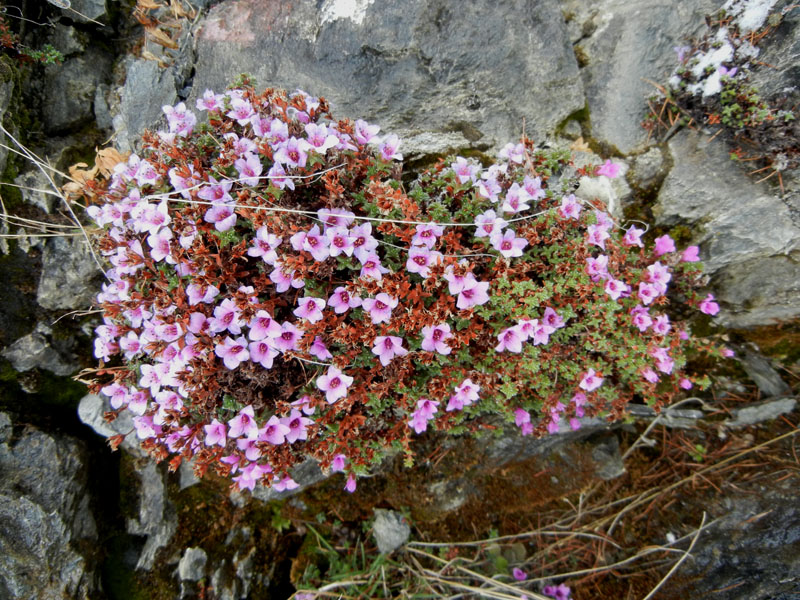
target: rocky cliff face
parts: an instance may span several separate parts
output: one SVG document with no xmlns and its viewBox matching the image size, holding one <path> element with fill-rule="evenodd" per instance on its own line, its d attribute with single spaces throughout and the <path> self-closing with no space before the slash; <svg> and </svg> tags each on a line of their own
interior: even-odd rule
<svg viewBox="0 0 800 600">
<path fill-rule="evenodd" d="M 0 112 L 8 132 L 32 145 L 47 162 L 63 171 L 113 134 L 117 147 L 135 151 L 138 135 L 162 119 L 161 106 L 184 100 L 191 104 L 207 87 L 220 91 L 240 72 L 252 73 L 260 86 L 299 88 L 327 97 L 339 115 L 370 120 L 401 136 L 408 162 L 422 165 L 450 152 L 490 153 L 524 132 L 541 143 L 566 145 L 581 135 L 594 150 L 625 164 L 627 183 L 602 193 L 621 203 L 628 217 L 651 213 L 662 230 L 679 227 L 686 242 L 699 243 L 711 276 L 710 287 L 722 304 L 720 322 L 746 338 L 749 330 L 760 327 L 758 341 L 795 331 L 800 310 L 800 180 L 794 172 L 783 172 L 783 191 L 771 182 L 757 183 L 728 158 L 729 149 L 703 132 L 683 130 L 667 141 L 651 139 L 641 127 L 653 81 L 664 82 L 676 64 L 674 48 L 704 29 L 704 16 L 716 10 L 722 2 L 663 0 L 645 6 L 619 0 L 515 0 L 467 2 L 422 0 L 394 3 L 365 0 L 236 0 L 180 2 L 181 15 L 166 7 L 146 13 L 149 19 L 170 23 L 171 44 L 135 43 L 144 35 L 133 19 L 131 2 L 73 0 L 68 9 L 45 3 L 26 16 L 53 25 L 21 31 L 30 44 L 50 42 L 65 55 L 64 65 L 39 68 L 26 79 L 12 62 L 0 84 Z M 88 308 L 103 278 L 81 234 L 70 229 L 71 236 L 1 239 L 0 274 L 8 285 L 0 289 L 1 405 L 11 416 L 0 422 L 0 496 L 4 497 L 0 530 L 0 598 L 97 597 L 116 589 L 108 572 L 100 584 L 101 557 L 89 550 L 99 537 L 86 490 L 87 455 L 76 426 L 69 435 L 22 427 L 28 413 L 45 410 L 42 398 L 68 403 L 81 393 L 59 378 L 91 365 L 90 315 L 64 316 Z M 173 594 L 194 591 L 199 580 L 213 581 L 220 598 L 238 598 L 270 587 L 270 577 L 253 566 L 260 540 L 245 525 L 232 531 L 222 553 L 175 527 L 187 498 L 212 496 L 228 511 L 253 515 L 248 496 L 230 495 L 204 483 L 198 487 L 188 468 L 172 476 L 140 456 L 134 443 L 124 443 L 123 487 L 128 491 L 113 537 L 124 542 L 104 560 L 125 565 L 126 573 L 173 570 Z M 46 193 L 49 178 L 26 161 L 1 149 L 0 166 L 7 177 L 33 190 L 2 189 L 4 204 L 13 213 L 59 226 L 69 225 L 61 200 Z M 758 70 L 758 83 L 768 94 L 797 93 L 797 44 L 800 21 L 795 10 L 764 44 L 763 60 L 776 68 Z M 474 473 L 446 476 L 423 487 L 430 518 L 445 518 L 491 497 L 491 487 Z M 615 442 L 601 435 L 585 453 L 594 473 L 621 474 Z M 130 422 L 103 423 L 104 402 L 89 396 L 81 402 L 80 419 L 102 434 L 130 432 Z M 528 450 L 558 464 L 574 445 L 563 439 L 558 448 Z M 699 563 L 709 574 L 731 567 L 710 558 Z M 20 221 L 2 221 L 0 233 L 20 233 Z M 778 338 L 782 358 L 798 355 Z M 313 484 L 321 475 L 310 466 L 305 483 Z M 767 598 L 774 588 L 754 590 L 752 598 Z M 269 493 L 255 503 L 284 499 Z M 767 377 L 780 379 L 766 362 Z"/>
</svg>

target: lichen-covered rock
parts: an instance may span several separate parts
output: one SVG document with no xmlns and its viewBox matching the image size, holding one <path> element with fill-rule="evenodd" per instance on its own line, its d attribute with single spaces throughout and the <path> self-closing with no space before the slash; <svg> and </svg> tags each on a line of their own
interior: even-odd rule
<svg viewBox="0 0 800 600">
<path fill-rule="evenodd" d="M 702 257 L 721 308 L 717 321 L 725 326 L 741 328 L 772 324 L 800 316 L 800 219 L 796 218 L 789 202 L 777 197 L 767 185 L 756 183 L 732 160 L 722 141 L 709 142 L 708 137 L 696 132 L 681 132 L 668 143 L 674 165 L 664 182 L 653 210 L 659 224 L 665 226 L 688 225 L 694 234 L 693 242 L 701 244 Z"/>
<path fill-rule="evenodd" d="M 161 469 L 149 457 L 135 461 L 135 472 L 138 479 L 138 496 L 137 515 L 126 520 L 126 529 L 129 534 L 147 537 L 137 563 L 137 569 L 149 570 L 153 567 L 157 553 L 169 543 L 177 528 L 177 521 L 174 507 L 168 498 L 164 475 Z"/>
<path fill-rule="evenodd" d="M 64 598 L 87 599 L 95 597 L 98 583 L 89 560 L 76 551 L 75 543 L 80 540 L 94 540 L 97 536 L 96 525 L 90 509 L 86 486 L 88 476 L 86 451 L 82 444 L 70 438 L 47 434 L 34 429 L 25 429 L 17 440 L 11 437 L 11 420 L 3 413 L 0 417 L 0 597 L 36 600 L 52 600 Z"/>
<path fill-rule="evenodd" d="M 78 365 L 73 356 L 66 356 L 53 347 L 48 338 L 52 331 L 41 322 L 33 332 L 20 338 L 0 353 L 5 358 L 11 363 L 15 370 L 23 372 L 36 368 L 40 368 L 61 376 L 67 376 L 77 371 Z"/>
<path fill-rule="evenodd" d="M 400 547 L 408 541 L 411 531 L 408 522 L 403 515 L 394 511 L 382 509 L 375 509 L 375 518 L 372 529 L 380 553 L 384 554 L 388 554 Z"/>
<path fill-rule="evenodd" d="M 201 95 L 206 88 L 223 89 L 239 72 L 249 72 L 262 84 L 290 89 L 302 88 L 327 98 L 340 114 L 372 121 L 406 139 L 402 152 L 416 153 L 411 134 L 425 132 L 454 133 L 460 141 L 447 140 L 447 147 L 491 147 L 518 138 L 524 128 L 528 136 L 539 139 L 584 104 L 582 86 L 559 6 L 555 0 L 513 0 L 468 2 L 412 0 L 400 3 L 330 0 L 321 3 L 309 0 L 286 3 L 240 0 L 221 2 L 209 10 L 197 39 L 197 57 L 193 96 Z"/>
</svg>

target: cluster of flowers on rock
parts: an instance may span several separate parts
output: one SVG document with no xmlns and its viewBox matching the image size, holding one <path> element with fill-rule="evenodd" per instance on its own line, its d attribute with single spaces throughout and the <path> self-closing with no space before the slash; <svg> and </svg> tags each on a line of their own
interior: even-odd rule
<svg viewBox="0 0 800 600">
<path fill-rule="evenodd" d="M 111 265 L 98 300 L 105 315 L 96 330 L 95 353 L 101 363 L 94 388 L 107 396 L 115 413 L 126 409 L 134 413 L 135 434 L 156 459 L 192 460 L 199 475 L 212 468 L 249 490 L 259 483 L 283 490 L 297 486 L 289 471 L 310 456 L 325 469 L 345 472 L 349 492 L 356 488 L 356 478 L 393 448 L 412 456 L 411 439 L 431 428 L 459 433 L 475 431 L 500 417 L 517 424 L 526 436 L 579 427 L 582 415 L 619 418 L 634 398 L 660 406 L 702 380 L 685 371 L 687 349 L 718 350 L 700 344 L 666 314 L 667 290 L 710 315 L 718 309 L 711 296 L 701 299 L 690 287 L 700 278 L 696 247 L 678 252 L 669 236 L 658 237 L 653 251 L 645 247 L 638 227 L 620 228 L 601 206 L 573 195 L 578 175 L 615 176 L 611 162 L 594 171 L 573 169 L 568 153 L 536 151 L 529 141 L 508 145 L 491 167 L 460 157 L 442 161 L 422 176 L 407 194 L 395 176 L 400 140 L 363 121 L 332 120 L 325 101 L 305 94 L 268 90 L 259 94 L 246 83 L 221 94 L 208 91 L 196 104 L 209 118 L 205 124 L 184 104 L 164 108 L 169 130 L 144 136 L 144 150 L 118 166 L 90 215 L 102 229 L 98 246 Z"/>
</svg>

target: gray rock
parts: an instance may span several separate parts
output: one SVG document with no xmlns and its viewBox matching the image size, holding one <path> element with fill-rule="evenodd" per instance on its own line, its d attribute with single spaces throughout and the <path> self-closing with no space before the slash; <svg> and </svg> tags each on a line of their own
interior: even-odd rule
<svg viewBox="0 0 800 600">
<path fill-rule="evenodd" d="M 582 0 L 568 0 L 563 3 L 564 8 L 572 12 L 583 34 L 588 34 L 579 44 L 587 64 L 581 71 L 590 112 L 592 136 L 615 147 L 625 155 L 645 144 L 647 133 L 640 124 L 648 110 L 644 98 L 656 94 L 656 88 L 648 81 L 663 82 L 678 64 L 673 48 L 680 45 L 700 31 L 705 24 L 703 17 L 719 8 L 719 2 L 712 0 L 685 2 L 681 0 L 662 0 L 645 4 L 626 0 L 605 0 L 589 3 Z"/>
<path fill-rule="evenodd" d="M 163 117 L 162 105 L 174 105 L 178 99 L 172 68 L 161 68 L 156 61 L 128 58 L 127 63 L 125 85 L 117 91 L 119 98 L 118 106 L 112 106 L 113 124 L 117 144 L 122 151 L 133 151 L 137 140 L 146 129 L 151 128 Z"/>
<path fill-rule="evenodd" d="M 752 71 L 751 81 L 763 97 L 783 97 L 787 100 L 785 108 L 790 108 L 795 105 L 800 95 L 800 13 L 796 10 L 788 10 L 784 15 L 781 24 L 768 35 L 759 45 L 760 52 Z M 792 4 L 786 0 L 781 0 L 776 5 L 773 14 L 780 14 L 782 9 Z"/>
<path fill-rule="evenodd" d="M 86 36 L 75 28 L 69 25 L 57 24 L 52 31 L 50 37 L 50 43 L 66 57 L 83 52 L 87 47 L 87 40 Z"/>
<path fill-rule="evenodd" d="M 233 561 L 236 571 L 236 575 L 240 583 L 240 587 L 239 598 L 248 598 L 253 581 L 254 569 L 254 560 L 256 551 L 256 547 L 252 547 L 241 557 L 238 551 L 234 556 Z"/>
<path fill-rule="evenodd" d="M 78 416 L 80 420 L 91 428 L 98 434 L 106 438 L 118 435 L 125 435 L 120 447 L 135 456 L 140 457 L 146 456 L 136 437 L 131 413 L 127 410 L 122 411 L 114 421 L 109 424 L 103 417 L 104 413 L 112 410 L 106 397 L 93 394 L 88 394 L 81 399 L 78 406 Z"/>
<path fill-rule="evenodd" d="M 743 427 L 772 420 L 784 414 L 790 413 L 795 409 L 797 402 L 794 398 L 782 398 L 734 410 L 733 413 L 734 418 L 726 422 L 727 427 Z"/>
<path fill-rule="evenodd" d="M 94 105 L 94 113 L 98 128 L 104 131 L 113 129 L 113 120 L 107 100 L 109 92 L 109 87 L 104 84 L 99 84 L 95 90 Z"/>
<path fill-rule="evenodd" d="M 757 386 L 764 397 L 785 396 L 791 394 L 791 388 L 780 376 L 767 359 L 760 355 L 749 350 L 744 350 L 740 356 L 740 363 L 750 377 Z"/>
<path fill-rule="evenodd" d="M 69 18 L 82 23 L 87 23 L 89 19 L 98 20 L 107 16 L 106 0 L 71 0 L 69 8 L 63 8 L 62 13 Z"/>
<path fill-rule="evenodd" d="M 100 269 L 83 237 L 62 238 L 54 237 L 47 240 L 42 257 L 42 269 L 37 292 L 37 301 L 43 307 L 50 310 L 69 309 L 87 309 L 99 288 L 97 282 L 101 275 Z"/>
<path fill-rule="evenodd" d="M 647 191 L 651 190 L 659 186 L 663 181 L 669 169 L 669 164 L 660 148 L 654 147 L 634 158 L 632 167 L 627 176 L 633 185 L 640 190 Z"/>
<path fill-rule="evenodd" d="M 110 77 L 111 65 L 111 57 L 101 50 L 89 49 L 86 53 L 66 60 L 62 65 L 45 66 L 44 89 L 43 93 L 46 100 L 42 106 L 42 114 L 45 128 L 49 133 L 65 131 L 87 123 L 93 119 L 93 103 L 97 86 Z"/>
<path fill-rule="evenodd" d="M 191 581 L 195 582 L 205 577 L 205 568 L 207 561 L 207 554 L 202 548 L 196 547 L 190 547 L 185 549 L 178 566 L 178 576 L 181 581 Z"/>
<path fill-rule="evenodd" d="M 407 542 L 410 536 L 410 527 L 407 521 L 403 515 L 394 511 L 379 509 L 374 510 L 375 518 L 372 529 L 380 554 L 389 554 L 403 545 Z"/>
<path fill-rule="evenodd" d="M 136 518 L 129 518 L 126 522 L 126 529 L 129 534 L 147 537 L 137 563 L 137 569 L 152 570 L 158 551 L 167 545 L 176 531 L 177 523 L 174 507 L 168 498 L 164 476 L 160 468 L 149 458 L 144 458 L 136 461 L 135 465 L 136 475 L 139 480 L 138 491 L 138 514 Z"/>
<path fill-rule="evenodd" d="M 57 350 L 51 346 L 49 338 L 51 331 L 40 323 L 35 331 L 19 339 L 3 350 L 0 354 L 10 362 L 16 371 L 23 372 L 36 368 L 44 369 L 60 376 L 72 375 L 79 367 L 74 356 L 65 356 Z"/>
<path fill-rule="evenodd" d="M 722 309 L 715 321 L 725 326 L 742 328 L 770 324 L 800 315 L 800 234 L 800 223 L 793 221 L 792 211 L 786 202 L 772 195 L 769 187 L 754 182 L 730 159 L 724 144 L 718 141 L 709 144 L 707 137 L 695 132 L 681 132 L 668 143 L 675 164 L 664 182 L 653 210 L 659 225 L 686 224 L 696 232 L 694 242 L 700 244 L 707 271 L 712 277 L 712 287 Z"/>
<path fill-rule="evenodd" d="M 55 204 L 59 200 L 57 197 L 45 192 L 52 192 L 54 191 L 47 177 L 38 169 L 35 169 L 26 171 L 15 178 L 14 182 L 19 188 L 23 201 L 38 208 L 46 214 L 52 214 Z"/>
<path fill-rule="evenodd" d="M 320 469 L 318 463 L 312 459 L 308 459 L 293 469 L 291 473 L 292 478 L 300 485 L 297 489 L 281 492 L 259 485 L 258 484 L 252 492 L 252 497 L 263 502 L 269 502 L 274 500 L 286 498 L 300 492 L 307 487 L 321 481 L 327 477 Z M 231 494 L 232 501 L 237 504 L 246 502 L 244 495 L 238 492 L 232 491 Z"/>
<path fill-rule="evenodd" d="M 75 543 L 79 540 L 95 541 L 97 534 L 95 520 L 89 508 L 89 498 L 85 489 L 88 478 L 86 449 L 76 440 L 64 436 L 50 435 L 31 428 L 25 429 L 16 441 L 11 440 L 11 422 L 7 415 L 0 415 L 0 597 L 36 600 L 68 598 L 86 599 L 95 597 L 98 587 L 90 562 L 76 550 Z"/>
<path fill-rule="evenodd" d="M 519 137 L 524 123 L 526 134 L 539 140 L 572 113 L 584 106 L 582 86 L 559 6 L 555 0 L 510 0 L 469 2 L 413 0 L 404 3 L 327 1 L 321 5 L 313 0 L 265 5 L 259 0 L 224 1 L 209 10 L 197 39 L 197 61 L 192 98 L 201 95 L 206 88 L 223 90 L 239 72 L 250 72 L 260 84 L 294 89 L 301 88 L 330 100 L 336 115 L 368 119 L 391 132 L 436 132 L 461 131 L 474 147 L 496 147 Z M 400 152 L 415 152 L 419 149 L 406 142 Z"/>
<path fill-rule="evenodd" d="M 600 441 L 594 443 L 591 454 L 595 464 L 595 472 L 599 478 L 607 481 L 622 476 L 626 471 L 620 451 L 619 440 L 616 435 L 607 435 Z"/>
</svg>

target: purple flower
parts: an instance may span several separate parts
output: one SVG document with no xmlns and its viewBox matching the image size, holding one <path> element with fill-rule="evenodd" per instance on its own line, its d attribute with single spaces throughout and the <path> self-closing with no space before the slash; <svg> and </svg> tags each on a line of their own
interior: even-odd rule
<svg viewBox="0 0 800 600">
<path fill-rule="evenodd" d="M 374 299 L 369 298 L 362 300 L 362 306 L 365 311 L 369 313 L 373 324 L 378 324 L 382 322 L 388 322 L 391 316 L 391 312 L 398 304 L 398 300 L 382 292 L 377 295 Z"/>
<path fill-rule="evenodd" d="M 549 596 L 557 600 L 570 600 L 570 588 L 563 584 L 559 584 L 558 586 L 545 586 L 542 590 L 544 594 Z"/>
<path fill-rule="evenodd" d="M 585 391 L 590 392 L 596 389 L 602 385 L 603 381 L 603 377 L 597 375 L 594 369 L 590 368 L 582 378 L 579 387 Z"/>
<path fill-rule="evenodd" d="M 353 383 L 353 378 L 345 375 L 341 371 L 335 367 L 331 366 L 324 375 L 317 378 L 316 383 L 317 387 L 322 391 L 326 393 L 326 399 L 329 404 L 332 404 L 341 398 L 347 397 L 347 388 Z"/>
<path fill-rule="evenodd" d="M 424 279 L 428 277 L 430 273 L 430 266 L 441 260 L 441 253 L 434 251 L 430 251 L 425 248 L 419 247 L 412 247 L 409 251 L 409 257 L 406 263 L 406 268 L 409 273 L 414 273 L 418 274 Z"/>
<path fill-rule="evenodd" d="M 372 141 L 380 130 L 380 127 L 376 125 L 371 125 L 360 119 L 356 121 L 354 128 L 354 136 L 357 142 L 362 145 L 365 145 Z"/>
<path fill-rule="evenodd" d="M 343 454 L 336 454 L 333 459 L 331 463 L 331 472 L 343 472 L 346 465 L 347 457 Z"/>
<path fill-rule="evenodd" d="M 329 243 L 329 255 L 333 258 L 342 254 L 348 256 L 352 256 L 354 250 L 353 243 L 348 230 L 343 227 L 333 227 L 327 229 L 325 233 Z"/>
<path fill-rule="evenodd" d="M 415 229 L 415 233 L 411 240 L 411 246 L 424 246 L 429 249 L 432 249 L 436 242 L 439 236 L 443 234 L 444 230 L 443 226 L 432 224 L 418 224 Z"/>
<path fill-rule="evenodd" d="M 653 329 L 657 334 L 662 335 L 667 335 L 671 327 L 668 315 L 660 315 L 655 318 L 653 325 Z"/>
<path fill-rule="evenodd" d="M 688 379 L 686 378 L 682 378 L 679 382 L 680 387 L 685 390 L 690 390 L 693 386 L 692 382 Z"/>
<path fill-rule="evenodd" d="M 267 227 L 263 226 L 256 231 L 256 236 L 253 241 L 253 246 L 248 249 L 247 254 L 252 257 L 260 257 L 268 264 L 272 265 L 277 259 L 277 254 L 275 250 L 280 244 L 282 239 L 273 234 L 268 231 Z"/>
<path fill-rule="evenodd" d="M 225 425 L 214 418 L 210 424 L 204 426 L 204 430 L 206 434 L 205 444 L 208 446 L 218 445 L 224 448 L 227 442 Z"/>
<path fill-rule="evenodd" d="M 579 219 L 580 214 L 582 207 L 573 194 L 563 197 L 559 210 L 560 213 L 564 218 Z"/>
<path fill-rule="evenodd" d="M 260 309 L 255 314 L 248 323 L 250 329 L 248 335 L 249 339 L 254 341 L 261 340 L 265 338 L 274 338 L 280 335 L 282 331 L 280 324 L 272 318 L 272 316 L 266 310 Z"/>
<path fill-rule="evenodd" d="M 519 164 L 525 161 L 525 146 L 521 143 L 516 144 L 508 143 L 501 150 L 498 155 L 502 159 Z"/>
<path fill-rule="evenodd" d="M 546 307 L 542 320 L 542 323 L 554 329 L 554 330 L 563 327 L 565 324 L 564 320 L 554 309 L 550 307 Z"/>
<path fill-rule="evenodd" d="M 659 291 L 654 285 L 644 282 L 640 282 L 639 286 L 638 297 L 645 305 L 649 305 L 652 301 L 660 295 Z"/>
<path fill-rule="evenodd" d="M 509 224 L 505 220 L 497 216 L 494 210 L 489 209 L 476 217 L 474 222 L 477 227 L 475 233 L 475 237 L 490 237 L 497 233 L 501 232 L 502 228 Z"/>
<path fill-rule="evenodd" d="M 653 322 L 648 312 L 648 309 L 640 305 L 635 306 L 629 313 L 633 316 L 632 320 L 632 324 L 638 328 L 642 332 L 646 331 L 651 326 Z"/>
<path fill-rule="evenodd" d="M 489 301 L 488 291 L 490 284 L 489 282 L 479 282 L 470 274 L 465 278 L 465 282 L 463 287 L 459 293 L 456 304 L 458 309 L 465 310 L 484 304 Z"/>
<path fill-rule="evenodd" d="M 291 191 L 295 189 L 295 185 L 292 178 L 288 176 L 283 166 L 276 161 L 269 170 L 267 176 L 270 182 L 274 184 L 280 189 L 282 190 L 288 187 Z"/>
<path fill-rule="evenodd" d="M 479 175 L 481 168 L 477 165 L 472 164 L 466 159 L 461 156 L 457 157 L 455 162 L 450 165 L 457 177 L 460 184 L 466 184 L 468 181 L 474 183 Z"/>
<path fill-rule="evenodd" d="M 214 224 L 216 229 L 221 232 L 227 231 L 235 225 L 237 218 L 233 203 L 214 203 L 211 208 L 206 211 L 203 218 L 206 222 Z"/>
<path fill-rule="evenodd" d="M 593 281 L 597 281 L 601 279 L 605 279 L 609 277 L 607 270 L 608 260 L 608 256 L 604 255 L 600 255 L 597 257 L 588 257 L 586 260 L 586 271 L 592 280 Z"/>
<path fill-rule="evenodd" d="M 285 435 L 286 441 L 292 443 L 298 440 L 306 440 L 308 436 L 307 431 L 307 427 L 313 423 L 313 420 L 303 416 L 298 410 L 293 409 L 288 417 L 282 419 L 282 423 L 287 426 L 289 430 Z"/>
<path fill-rule="evenodd" d="M 239 174 L 239 179 L 242 184 L 250 186 L 254 186 L 258 185 L 259 177 L 264 169 L 258 156 L 249 152 L 242 157 L 236 160 L 234 165 Z"/>
<path fill-rule="evenodd" d="M 186 293 L 189 304 L 194 305 L 200 303 L 210 303 L 219 293 L 219 289 L 214 286 L 203 287 L 195 282 L 186 286 Z M 131 323 L 135 326 L 139 326 L 135 323 Z"/>
<path fill-rule="evenodd" d="M 250 359 L 250 354 L 248 348 L 248 343 L 243 336 L 233 339 L 228 336 L 226 336 L 221 344 L 217 343 L 215 347 L 215 354 L 222 359 L 226 367 L 231 370 L 236 369 L 240 363 Z"/>
<path fill-rule="evenodd" d="M 302 168 L 306 166 L 307 158 L 307 152 L 309 145 L 306 141 L 292 137 L 280 145 L 274 155 L 274 160 L 284 165 L 296 168 Z"/>
<path fill-rule="evenodd" d="M 345 484 L 344 488 L 347 492 L 352 493 L 356 490 L 357 484 L 355 476 L 351 473 L 349 474 Z"/>
<path fill-rule="evenodd" d="M 446 340 L 452 337 L 451 329 L 448 324 L 444 323 L 433 326 L 426 326 L 422 328 L 423 339 L 421 345 L 422 349 L 431 352 L 437 352 L 443 355 L 450 355 L 451 349 Z"/>
<path fill-rule="evenodd" d="M 369 253 L 362 261 L 362 267 L 360 273 L 360 277 L 365 278 L 372 278 L 378 280 L 382 280 L 382 274 L 390 271 L 387 268 L 382 266 L 378 255 L 374 253 Z"/>
<path fill-rule="evenodd" d="M 657 257 L 670 252 L 674 252 L 676 250 L 674 242 L 670 236 L 666 234 L 655 239 L 654 253 Z"/>
<path fill-rule="evenodd" d="M 339 141 L 338 137 L 330 133 L 326 126 L 314 123 L 308 123 L 305 127 L 309 149 L 321 154 L 325 154 L 327 150 L 338 145 Z"/>
<path fill-rule="evenodd" d="M 708 294 L 705 299 L 700 302 L 699 307 L 701 312 L 712 316 L 715 315 L 719 312 L 719 306 L 714 300 L 714 295 Z"/>
<path fill-rule="evenodd" d="M 417 403 L 417 408 L 412 414 L 409 424 L 417 434 L 423 433 L 427 428 L 427 423 L 434 418 L 434 414 L 438 411 L 439 402 L 430 400 L 425 398 L 420 398 Z"/>
<path fill-rule="evenodd" d="M 236 305 L 233 299 L 229 298 L 225 298 L 214 310 L 214 315 L 208 320 L 210 332 L 219 333 L 226 331 L 238 336 L 241 332 L 240 309 Z"/>
<path fill-rule="evenodd" d="M 522 350 L 522 338 L 516 327 L 509 327 L 504 330 L 497 336 L 498 340 L 498 344 L 494 347 L 496 352 L 502 352 L 508 350 L 509 352 L 520 353 Z"/>
<path fill-rule="evenodd" d="M 605 242 L 610 236 L 606 226 L 598 224 L 592 224 L 587 227 L 587 244 L 598 246 L 605 251 Z"/>
<path fill-rule="evenodd" d="M 298 299 L 298 308 L 293 311 L 293 314 L 300 318 L 307 320 L 311 323 L 315 323 L 322 319 L 323 315 L 322 311 L 326 303 L 321 299 L 309 296 Z"/>
<path fill-rule="evenodd" d="M 371 235 L 372 227 L 370 223 L 366 222 L 354 227 L 350 230 L 349 235 L 354 249 L 353 254 L 362 262 L 367 257 L 378 247 L 378 241 Z"/>
<path fill-rule="evenodd" d="M 274 344 L 281 352 L 298 351 L 299 349 L 298 345 L 300 340 L 303 336 L 304 332 L 291 323 L 286 322 L 281 325 L 281 334 L 274 338 Z"/>
<path fill-rule="evenodd" d="M 279 445 L 285 442 L 286 435 L 290 432 L 290 428 L 282 422 L 279 418 L 272 414 L 257 438 L 261 441 L 265 441 L 274 445 Z"/>
<path fill-rule="evenodd" d="M 378 356 L 382 365 L 387 366 L 395 356 L 405 356 L 409 352 L 402 346 L 402 338 L 395 336 L 377 336 L 374 341 L 374 346 L 372 349 L 373 354 Z"/>
<path fill-rule="evenodd" d="M 607 294 L 615 301 L 622 295 L 630 291 L 630 287 L 628 285 L 621 281 L 610 278 L 606 282 L 604 289 Z"/>
<path fill-rule="evenodd" d="M 254 411 L 252 406 L 247 406 L 241 410 L 237 416 L 228 421 L 229 429 L 229 437 L 234 438 L 244 436 L 249 439 L 254 440 L 258 437 L 258 427 L 254 415 Z"/>
<path fill-rule="evenodd" d="M 626 232 L 623 237 L 622 240 L 623 245 L 630 247 L 635 246 L 643 247 L 643 244 L 641 240 L 641 236 L 645 233 L 645 230 L 635 227 L 633 224 Z"/>
<path fill-rule="evenodd" d="M 479 399 L 480 386 L 472 382 L 471 379 L 467 378 L 459 385 L 454 388 L 456 394 L 450 397 L 451 402 L 455 401 L 458 405 L 459 410 L 466 405 L 470 405 Z M 451 410 L 448 404 L 447 410 Z"/>
<path fill-rule="evenodd" d="M 295 271 L 292 271 L 291 274 L 286 274 L 280 261 L 275 261 L 273 270 L 270 274 L 270 280 L 275 284 L 277 292 L 286 292 L 291 287 L 298 289 L 304 287 L 305 283 L 304 279 L 295 277 Z"/>
<path fill-rule="evenodd" d="M 700 260 L 699 255 L 699 246 L 688 246 L 683 252 L 681 256 L 681 261 L 686 262 L 697 262 Z"/>
<path fill-rule="evenodd" d="M 523 581 L 527 578 L 527 574 L 521 569 L 516 567 L 512 569 L 512 575 L 516 581 Z"/>
<path fill-rule="evenodd" d="M 192 132 L 193 128 L 197 121 L 196 117 L 192 111 L 188 110 L 183 102 L 182 102 L 173 107 L 166 105 L 161 107 L 167 118 L 170 133 L 183 137 L 188 137 Z"/>
<path fill-rule="evenodd" d="M 546 193 L 541 187 L 541 177 L 531 177 L 526 175 L 523 182 L 523 186 L 530 197 L 530 200 L 534 201 L 544 197 Z"/>
<path fill-rule="evenodd" d="M 320 336 L 315 336 L 315 338 L 309 349 L 309 354 L 310 354 L 320 360 L 327 360 L 333 357 L 332 355 L 324 343 L 324 342 Z"/>
<path fill-rule="evenodd" d="M 491 237 L 491 245 L 506 258 L 509 258 L 522 256 L 522 250 L 528 245 L 528 241 L 524 238 L 517 238 L 514 231 L 509 229 L 505 231 L 502 235 L 496 234 Z"/>
<path fill-rule="evenodd" d="M 331 209 L 323 208 L 318 211 L 318 217 L 323 223 L 325 230 L 337 227 L 348 228 L 352 223 L 355 216 L 352 212 L 341 209 Z"/>
<path fill-rule="evenodd" d="M 341 314 L 352 308 L 355 308 L 362 305 L 362 299 L 348 292 L 345 287 L 339 286 L 334 291 L 328 300 L 327 304 L 333 308 L 336 314 Z"/>
<path fill-rule="evenodd" d="M 386 136 L 379 146 L 379 152 L 383 160 L 386 161 L 396 160 L 401 161 L 403 160 L 403 155 L 397 151 L 401 142 L 396 134 L 391 134 Z"/>
<path fill-rule="evenodd" d="M 530 198 L 525 189 L 515 182 L 509 189 L 506 194 L 506 198 L 501 208 L 504 212 L 513 213 L 518 213 L 531 207 L 527 203 L 530 199 Z"/>
<path fill-rule="evenodd" d="M 271 369 L 273 365 L 274 359 L 278 356 L 279 352 L 268 342 L 262 339 L 263 340 L 254 341 L 250 342 L 248 347 L 250 354 L 250 359 L 254 362 L 259 364 L 266 369 Z"/>
<path fill-rule="evenodd" d="M 612 163 L 611 160 L 606 160 L 604 164 L 598 167 L 595 171 L 595 175 L 600 176 L 605 176 L 609 178 L 615 178 L 618 176 L 621 166 L 616 163 Z"/>
<path fill-rule="evenodd" d="M 222 108 L 223 96 L 215 94 L 212 90 L 206 89 L 202 97 L 196 101 L 197 110 L 219 112 Z"/>
<path fill-rule="evenodd" d="M 237 121 L 240 126 L 244 126 L 248 124 L 253 116 L 255 116 L 255 112 L 249 101 L 239 98 L 233 98 L 231 101 L 232 110 L 228 112 L 226 116 Z"/>
<path fill-rule="evenodd" d="M 521 428 L 523 436 L 530 435 L 533 431 L 530 414 L 522 408 L 517 408 L 514 412 L 516 426 Z"/>
</svg>

